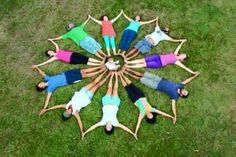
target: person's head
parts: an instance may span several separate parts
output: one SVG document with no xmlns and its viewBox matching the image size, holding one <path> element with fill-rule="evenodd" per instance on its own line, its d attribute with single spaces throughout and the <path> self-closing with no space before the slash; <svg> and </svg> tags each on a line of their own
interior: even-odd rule
<svg viewBox="0 0 236 157">
<path fill-rule="evenodd" d="M 140 15 L 136 15 L 138 16 L 135 16 L 135 21 L 140 21 L 141 19 Z"/>
<path fill-rule="evenodd" d="M 170 31 L 171 30 L 167 27 L 163 28 L 162 30 L 165 34 L 169 35 Z"/>
<path fill-rule="evenodd" d="M 108 56 L 107 58 L 106 56 L 105 63 L 109 62 L 113 62 L 114 61 L 112 57 Z"/>
<path fill-rule="evenodd" d="M 182 88 L 179 90 L 179 95 L 183 98 L 188 98 L 189 94 L 189 93 L 186 89 Z"/>
<path fill-rule="evenodd" d="M 73 22 L 69 22 L 66 26 L 66 29 L 69 31 L 75 27 L 75 24 Z"/>
<path fill-rule="evenodd" d="M 105 133 L 109 135 L 110 135 L 114 132 L 114 128 L 111 123 L 112 122 L 107 122 L 105 128 Z"/>
<path fill-rule="evenodd" d="M 185 54 L 181 54 L 177 56 L 177 59 L 180 61 L 182 61 L 186 59 L 187 57 L 187 55 Z"/>
<path fill-rule="evenodd" d="M 55 52 L 51 50 L 48 50 L 44 53 L 49 57 L 53 57 L 56 53 Z"/>
<path fill-rule="evenodd" d="M 148 112 L 146 116 L 146 122 L 150 124 L 152 124 L 156 123 L 156 119 L 157 113 L 152 112 Z"/>
<path fill-rule="evenodd" d="M 40 92 L 44 91 L 46 89 L 47 85 L 47 83 L 42 81 L 43 82 L 39 82 L 36 86 L 36 90 Z"/>
<path fill-rule="evenodd" d="M 71 105 L 68 107 L 69 108 L 65 110 L 62 114 L 62 120 L 65 121 L 70 119 L 72 115 L 72 106 Z"/>
<path fill-rule="evenodd" d="M 109 20 L 108 16 L 104 15 L 101 17 L 101 21 L 109 21 Z"/>
</svg>

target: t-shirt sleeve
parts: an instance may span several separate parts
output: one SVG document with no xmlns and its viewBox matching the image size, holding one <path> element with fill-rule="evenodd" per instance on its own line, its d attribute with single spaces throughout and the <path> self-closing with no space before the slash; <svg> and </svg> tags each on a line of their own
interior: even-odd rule
<svg viewBox="0 0 236 157">
<path fill-rule="evenodd" d="M 48 81 L 50 77 L 51 76 L 45 75 L 44 77 L 44 81 Z"/>
<path fill-rule="evenodd" d="M 162 33 L 162 40 L 171 40 L 171 39 L 168 35 L 163 32 Z"/>
<path fill-rule="evenodd" d="M 63 39 L 67 39 L 69 37 L 69 33 L 71 32 L 68 32 L 61 36 L 62 38 Z"/>
<path fill-rule="evenodd" d="M 113 126 L 117 127 L 119 123 L 117 119 L 117 117 L 113 118 L 115 119 L 111 119 L 113 120 L 111 121 Z"/>
<path fill-rule="evenodd" d="M 184 88 L 184 84 L 180 82 L 179 84 L 178 82 L 178 84 L 180 88 Z"/>
<path fill-rule="evenodd" d="M 156 112 L 156 109 L 155 108 L 151 108 L 151 112 Z"/>
<path fill-rule="evenodd" d="M 57 87 L 53 85 L 49 85 L 47 88 L 47 92 L 50 93 L 52 93 Z"/>
<path fill-rule="evenodd" d="M 81 29 L 84 29 L 85 25 L 84 23 L 79 26 Z"/>
<path fill-rule="evenodd" d="M 160 31 L 161 31 L 160 27 L 158 26 L 155 27 L 155 32 Z"/>
</svg>

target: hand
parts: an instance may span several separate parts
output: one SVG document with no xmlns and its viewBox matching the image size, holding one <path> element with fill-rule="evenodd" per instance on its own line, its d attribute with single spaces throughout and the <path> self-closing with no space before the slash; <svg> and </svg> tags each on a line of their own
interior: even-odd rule
<svg viewBox="0 0 236 157">
<path fill-rule="evenodd" d="M 188 39 L 183 39 L 182 41 L 184 44 L 187 40 Z"/>
<path fill-rule="evenodd" d="M 157 20 L 160 18 L 157 16 L 156 19 Z"/>
<path fill-rule="evenodd" d="M 39 116 L 40 116 L 46 112 L 47 110 L 44 108 L 40 111 Z"/>
<path fill-rule="evenodd" d="M 177 121 L 176 117 L 171 118 L 173 119 L 173 124 L 176 124 L 176 119 Z"/>
<path fill-rule="evenodd" d="M 138 139 L 137 134 L 133 134 L 133 136 L 134 136 L 137 141 Z"/>
<path fill-rule="evenodd" d="M 82 133 L 81 138 L 83 141 L 85 133 Z"/>
<path fill-rule="evenodd" d="M 121 9 L 121 13 L 124 13 L 123 9 Z"/>
<path fill-rule="evenodd" d="M 89 13 L 88 17 L 91 18 L 91 15 Z"/>
<path fill-rule="evenodd" d="M 201 74 L 200 73 L 199 71 L 195 71 L 197 72 L 193 72 L 195 73 L 193 74 L 197 76 Z"/>
<path fill-rule="evenodd" d="M 52 39 L 47 39 L 48 41 L 52 41 Z"/>
<path fill-rule="evenodd" d="M 32 65 L 31 68 L 33 69 L 37 68 L 37 65 Z"/>
</svg>

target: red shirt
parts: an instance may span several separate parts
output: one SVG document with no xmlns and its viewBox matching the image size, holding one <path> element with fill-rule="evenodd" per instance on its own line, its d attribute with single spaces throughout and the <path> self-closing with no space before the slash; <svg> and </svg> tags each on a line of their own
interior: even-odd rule
<svg viewBox="0 0 236 157">
<path fill-rule="evenodd" d="M 110 37 L 115 37 L 116 34 L 113 28 L 112 23 L 111 21 L 102 21 L 102 36 L 105 36 L 106 35 Z"/>
</svg>

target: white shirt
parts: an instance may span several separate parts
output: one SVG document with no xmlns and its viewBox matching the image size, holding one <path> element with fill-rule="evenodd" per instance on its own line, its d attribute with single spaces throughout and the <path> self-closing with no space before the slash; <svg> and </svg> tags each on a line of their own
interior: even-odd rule
<svg viewBox="0 0 236 157">
<path fill-rule="evenodd" d="M 146 39 L 148 37 L 152 39 L 154 42 L 154 46 L 158 45 L 159 42 L 165 40 L 170 40 L 171 38 L 161 30 L 159 26 L 156 27 L 154 32 L 146 36 Z"/>
<path fill-rule="evenodd" d="M 107 62 L 105 65 L 107 69 L 112 70 L 116 70 L 121 66 L 117 63 L 119 63 L 119 61 L 114 61 L 116 62 Z"/>
<path fill-rule="evenodd" d="M 104 105 L 102 109 L 103 111 L 103 116 L 101 122 L 100 120 L 100 125 L 106 125 L 106 123 L 110 121 L 113 126 L 117 127 L 119 123 L 117 119 L 117 117 L 118 107 L 115 105 L 105 105 L 105 107 Z"/>
<path fill-rule="evenodd" d="M 72 106 L 72 111 L 73 109 L 72 115 L 74 115 L 77 111 L 77 113 L 79 112 L 81 108 L 86 107 L 89 103 L 90 105 L 91 101 L 87 94 L 82 90 L 78 91 L 80 92 L 75 92 L 74 96 L 72 98 L 68 103 L 66 107 L 67 110 L 71 104 Z"/>
</svg>

